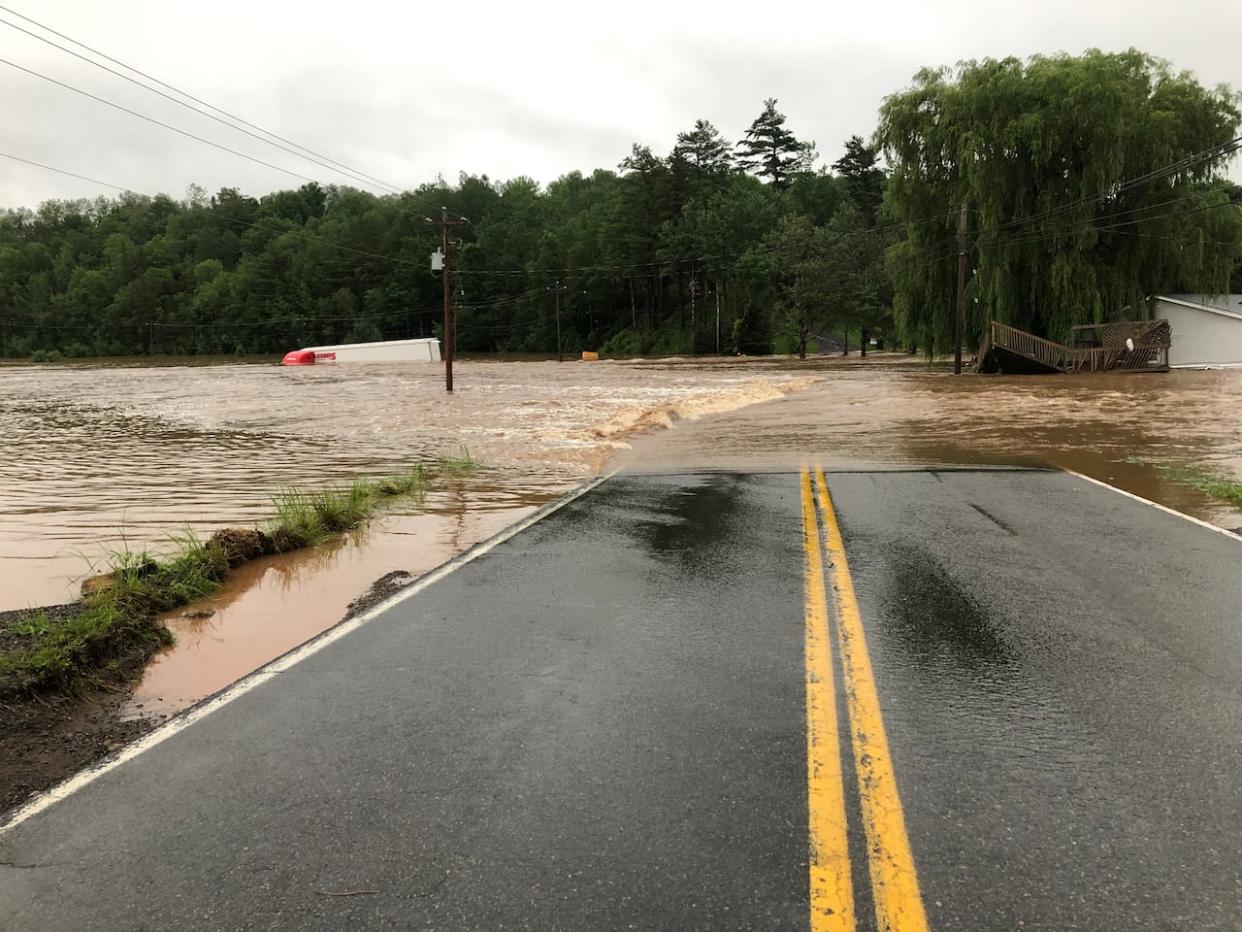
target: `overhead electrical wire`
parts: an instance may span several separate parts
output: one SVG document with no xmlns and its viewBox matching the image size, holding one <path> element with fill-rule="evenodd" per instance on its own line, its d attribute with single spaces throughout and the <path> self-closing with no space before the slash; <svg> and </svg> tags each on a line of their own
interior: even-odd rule
<svg viewBox="0 0 1242 932">
<path fill-rule="evenodd" d="M 380 186 L 402 192 L 402 187 L 366 173 L 347 164 L 280 135 L 215 105 L 74 38 L 7 6 L 0 5 L 0 9 L 12 15 L 122 68 L 207 108 L 227 118 L 273 138 Z M 64 49 L 68 53 L 80 57 L 77 53 Z M 13 28 L 22 28 L 10 23 L 5 23 Z M 42 37 L 34 36 L 42 41 L 49 42 Z M 157 93 L 154 88 L 147 88 Z"/>
<path fill-rule="evenodd" d="M 288 236 L 324 245 L 337 250 L 370 258 L 379 259 L 421 270 L 427 269 L 423 263 L 400 257 L 393 256 L 343 245 L 328 239 L 298 230 L 286 230 L 260 222 L 248 221 L 232 217 L 220 216 L 224 222 L 255 229 L 281 236 Z M 5 152 L 0 152 L 0 157 L 58 174 L 82 180 L 124 192 L 130 192 L 151 199 L 151 195 L 128 186 L 124 186 Z M 642 266 L 701 261 L 720 257 L 702 256 L 665 260 L 655 263 L 643 263 Z M 533 276 L 575 272 L 581 269 L 570 268 L 535 270 L 520 273 Z M 473 272 L 473 270 L 454 268 L 451 273 L 455 277 Z M 539 286 L 528 293 L 531 297 L 543 294 L 546 286 Z M 492 271 L 485 274 L 497 274 Z"/>
<path fill-rule="evenodd" d="M 315 157 L 304 154 L 291 147 L 275 142 L 245 128 L 237 126 L 218 116 L 141 82 L 117 70 L 104 65 L 0 17 L 0 25 L 6 25 L 36 39 L 174 103 L 190 111 L 206 117 L 232 130 L 242 133 L 267 145 L 271 145 L 300 159 L 304 159 L 330 171 L 343 175 L 352 181 L 371 187 L 378 187 L 350 170 L 335 167 Z M 384 185 L 378 189 L 386 194 L 401 193 L 401 189 Z"/>
<path fill-rule="evenodd" d="M 190 110 L 266 144 L 348 177 L 355 182 L 380 188 L 382 194 L 399 196 L 423 205 L 433 212 L 443 209 L 428 195 L 409 191 L 361 172 L 247 121 L 148 75 L 5 6 L 0 6 L 3 10 L 172 90 L 206 107 L 310 154 L 305 155 L 228 122 L 157 90 L 8 21 L 0 19 L 1 23 L 76 57 Z M 319 179 L 300 173 L 206 138 L 12 61 L 0 58 L 1 63 L 110 107 L 199 142 L 310 183 L 319 183 Z M 343 167 L 337 169 L 326 163 L 334 163 Z"/>
<path fill-rule="evenodd" d="M 71 171 L 61 169 L 39 162 L 4 152 L 0 152 L 1 157 L 56 173 L 120 191 L 124 193 L 137 193 L 130 188 L 97 179 Z"/>
<path fill-rule="evenodd" d="M 198 114 L 281 150 L 347 176 L 356 181 L 367 177 L 394 193 L 430 204 L 428 196 L 402 191 L 396 186 L 375 178 L 249 122 L 87 45 L 9 7 L 0 4 L 0 9 L 219 113 L 311 154 L 313 158 L 271 141 L 175 98 L 7 20 L 0 18 L 0 23 L 23 33 Z M 1 57 L 0 62 L 98 102 L 202 143 L 308 182 L 317 180 L 187 131 Z M 453 274 L 470 275 L 528 275 L 582 272 L 620 272 L 643 268 L 661 269 L 671 264 L 699 263 L 705 259 L 739 258 L 744 252 L 719 256 L 653 261 L 642 263 L 535 269 L 456 269 Z M 852 237 L 880 230 L 944 221 L 940 216 L 914 221 L 898 221 L 843 233 L 842 237 Z M 324 161 L 343 166 L 335 169 Z M 117 186 L 101 182 L 105 186 L 126 190 Z"/>
<path fill-rule="evenodd" d="M 255 163 L 314 184 L 317 179 L 274 164 L 182 129 L 79 88 L 6 59 L 0 57 L 0 63 L 73 92 L 107 106 L 196 141 Z"/>
<path fill-rule="evenodd" d="M 1077 229 L 1065 227 L 1058 229 L 1021 232 L 1017 230 L 1005 237 L 987 240 L 982 235 L 970 243 L 970 248 L 989 247 L 998 249 L 1047 242 L 1083 233 L 1104 233 L 1123 232 L 1122 228 L 1173 217 L 1178 217 L 1209 210 L 1231 207 L 1242 208 L 1242 204 L 1227 201 L 1181 210 L 1174 210 L 1159 214 L 1111 223 L 1114 218 L 1188 200 L 1196 200 L 1207 194 L 1219 193 L 1214 191 L 1209 191 L 1202 194 L 1173 199 L 1164 203 L 1104 216 L 1088 227 Z M 957 246 L 930 256 L 929 261 L 934 262 L 949 258 L 957 253 Z"/>
<path fill-rule="evenodd" d="M 1231 154 L 1242 147 L 1242 136 L 1237 136 L 1229 141 L 1216 145 L 1135 177 L 1123 180 L 1105 189 L 1032 215 L 1012 219 L 993 228 L 996 232 L 1013 226 L 1032 223 L 1102 198 L 1112 197 L 1146 183 L 1170 176 L 1199 163 Z"/>
</svg>

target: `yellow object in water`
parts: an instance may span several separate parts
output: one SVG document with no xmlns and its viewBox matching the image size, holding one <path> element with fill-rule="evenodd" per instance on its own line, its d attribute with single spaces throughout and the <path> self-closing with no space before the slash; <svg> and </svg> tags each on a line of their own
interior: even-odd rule
<svg viewBox="0 0 1242 932">
<path fill-rule="evenodd" d="M 598 361 L 600 357 L 598 352 L 590 351 L 582 351 L 582 361 Z"/>
</svg>

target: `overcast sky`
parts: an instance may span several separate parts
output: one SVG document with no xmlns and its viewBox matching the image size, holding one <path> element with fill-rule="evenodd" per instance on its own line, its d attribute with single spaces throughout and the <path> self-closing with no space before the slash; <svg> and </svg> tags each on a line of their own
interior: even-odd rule
<svg viewBox="0 0 1242 932">
<path fill-rule="evenodd" d="M 0 0 L 2 4 L 283 136 L 402 187 L 463 171 L 505 178 L 527 174 L 545 183 L 569 171 L 616 166 L 635 141 L 667 154 L 679 131 L 706 117 L 736 141 L 770 95 L 778 98 L 795 134 L 817 141 L 823 162 L 834 161 L 849 134 L 871 135 L 883 96 L 903 87 L 917 69 L 979 57 L 1138 47 L 1194 72 L 1203 83 L 1242 86 L 1242 3 L 1237 0 L 1087 0 L 807 3 L 539 2 L 274 2 L 262 0 Z M 302 183 L 300 179 L 217 151 L 0 64 L 0 150 L 146 193 L 161 191 L 181 197 L 192 181 L 214 191 L 227 184 L 256 195 Z M 192 114 L 1 24 L 1 57 L 317 180 L 340 183 L 346 179 Z M 50 197 L 93 196 L 110 190 L 0 159 L 0 206 L 34 205 Z M 2 10 L 0 17 L 35 29 Z"/>
</svg>

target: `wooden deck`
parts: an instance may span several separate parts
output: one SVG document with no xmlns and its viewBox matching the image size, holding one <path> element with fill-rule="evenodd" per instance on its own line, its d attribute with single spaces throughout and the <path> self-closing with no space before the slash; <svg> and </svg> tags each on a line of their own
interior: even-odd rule
<svg viewBox="0 0 1242 932">
<path fill-rule="evenodd" d="M 976 358 L 975 371 L 982 373 L 1033 374 L 1116 371 L 1129 372 L 1167 372 L 1171 332 L 1167 320 L 1118 322 L 1112 324 L 1086 325 L 1073 328 L 1074 347 L 1068 346 L 992 320 Z"/>
</svg>

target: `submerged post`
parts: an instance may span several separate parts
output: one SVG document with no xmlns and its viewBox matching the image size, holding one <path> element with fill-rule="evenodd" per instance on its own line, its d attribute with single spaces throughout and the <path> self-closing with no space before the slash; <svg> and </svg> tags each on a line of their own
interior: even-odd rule
<svg viewBox="0 0 1242 932">
<path fill-rule="evenodd" d="M 444 266 L 443 271 L 444 339 L 445 385 L 447 393 L 453 393 L 453 357 L 454 353 L 453 320 L 451 293 L 451 276 L 450 247 L 448 233 L 449 225 L 447 209 L 442 207 L 441 225 L 443 258 Z"/>
<path fill-rule="evenodd" d="M 954 351 L 954 373 L 960 375 L 962 370 L 962 352 L 964 325 L 967 245 L 968 210 L 965 204 L 961 208 L 959 219 L 958 242 L 959 248 L 958 259 Z"/>
<path fill-rule="evenodd" d="M 441 252 L 437 266 L 436 256 L 432 255 L 432 269 L 441 268 L 443 277 L 444 322 L 443 329 L 445 376 L 445 386 L 448 393 L 453 393 L 454 323 L 452 299 L 451 268 L 449 230 L 451 226 L 469 222 L 465 217 L 449 218 L 447 208 L 442 207 L 440 220 L 425 218 L 428 224 L 439 223 L 442 235 Z"/>
<path fill-rule="evenodd" d="M 563 363 L 564 359 L 561 326 L 560 301 L 561 286 L 558 279 L 555 294 L 555 309 L 557 342 L 558 354 L 558 361 Z"/>
</svg>

